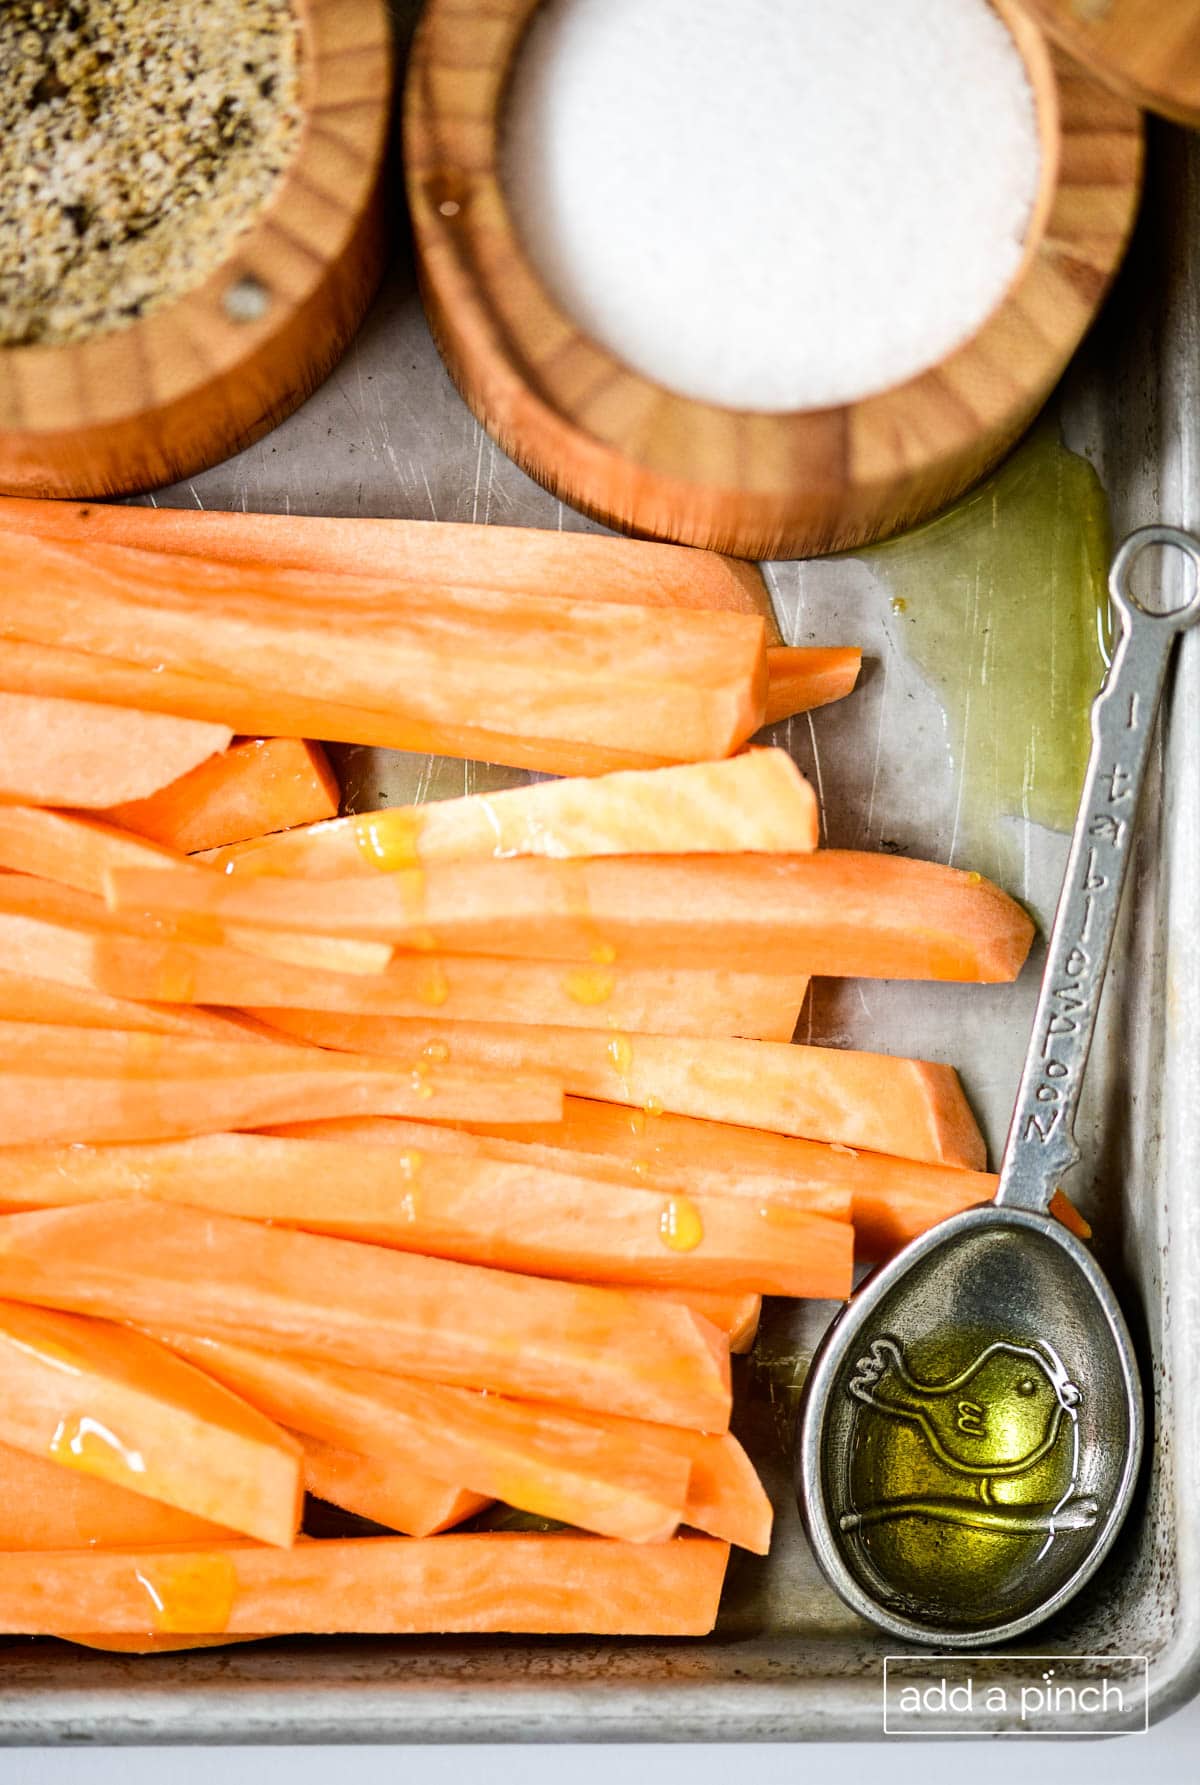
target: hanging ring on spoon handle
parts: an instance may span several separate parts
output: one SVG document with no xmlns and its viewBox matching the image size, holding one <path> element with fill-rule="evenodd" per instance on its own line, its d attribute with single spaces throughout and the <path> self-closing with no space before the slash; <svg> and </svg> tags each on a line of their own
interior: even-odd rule
<svg viewBox="0 0 1200 1785">
<path fill-rule="evenodd" d="M 1091 711 L 1091 751 L 1062 888 L 1049 941 L 1045 971 L 1002 1166 L 995 1202 L 1044 1211 L 1061 1177 L 1080 1157 L 1073 1126 L 1134 837 L 1136 815 L 1168 662 L 1176 637 L 1200 619 L 1200 539 L 1172 527 L 1152 526 L 1133 533 L 1119 546 L 1110 571 L 1109 591 L 1120 632 L 1107 677 Z M 1131 581 L 1134 564 L 1144 551 L 1154 546 L 1177 549 L 1188 559 L 1194 587 L 1187 603 L 1167 612 L 1150 611 L 1134 594 Z"/>
</svg>

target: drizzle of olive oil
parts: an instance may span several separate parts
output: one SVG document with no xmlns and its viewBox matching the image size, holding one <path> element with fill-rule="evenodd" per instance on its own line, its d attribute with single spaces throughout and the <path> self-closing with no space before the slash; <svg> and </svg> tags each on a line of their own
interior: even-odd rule
<svg viewBox="0 0 1200 1785">
<path fill-rule="evenodd" d="M 363 859 L 371 866 L 385 872 L 417 866 L 420 862 L 419 839 L 423 821 L 421 815 L 405 809 L 368 813 L 356 819 L 353 824 L 354 840 Z"/>
<path fill-rule="evenodd" d="M 227 1628 L 238 1591 L 236 1571 L 230 1557 L 218 1552 L 139 1563 L 134 1573 L 150 1602 L 152 1626 L 156 1634 L 222 1634 Z"/>
<path fill-rule="evenodd" d="M 694 1251 L 703 1241 L 704 1230 L 700 1213 L 688 1196 L 680 1195 L 669 1198 L 660 1213 L 659 1232 L 663 1242 L 669 1249 L 680 1252 Z"/>
<path fill-rule="evenodd" d="M 48 1453 L 56 1463 L 104 1480 L 128 1487 L 144 1486 L 147 1469 L 145 1459 L 139 1451 L 127 1445 L 104 1423 L 85 1413 L 60 1419 L 48 1445 Z"/>
<path fill-rule="evenodd" d="M 575 1002 L 585 1006 L 595 1006 L 606 1002 L 612 997 L 615 986 L 615 978 L 612 972 L 599 967 L 570 969 L 564 976 L 563 985 L 566 995 Z"/>
<path fill-rule="evenodd" d="M 428 968 L 418 986 L 418 997 L 422 1003 L 437 1007 L 446 1003 L 450 995 L 450 984 L 440 961 L 429 962 Z"/>
<path fill-rule="evenodd" d="M 901 643 L 935 686 L 945 708 L 949 746 L 959 783 L 954 852 L 992 877 L 1012 879 L 1015 829 L 995 822 L 1005 816 L 1063 831 L 1072 825 L 1089 749 L 1089 709 L 1107 664 L 1109 518 L 1105 493 L 1090 462 L 1066 449 L 1052 428 L 1043 427 L 985 482 L 938 518 L 905 535 L 859 554 L 888 592 Z"/>
</svg>

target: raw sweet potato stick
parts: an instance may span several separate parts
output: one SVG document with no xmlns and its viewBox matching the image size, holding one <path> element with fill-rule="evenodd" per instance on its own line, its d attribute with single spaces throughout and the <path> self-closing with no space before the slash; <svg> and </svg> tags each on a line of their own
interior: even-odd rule
<svg viewBox="0 0 1200 1785">
<path fill-rule="evenodd" d="M 697 1197 L 601 1183 L 529 1165 L 406 1149 L 230 1134 L 139 1148 L 0 1149 L 0 1209 L 55 1207 L 128 1198 L 176 1203 L 420 1253 L 565 1280 L 843 1299 L 851 1287 L 853 1232 L 847 1224 L 795 1209 L 782 1200 L 759 1203 L 743 1196 Z"/>
<path fill-rule="evenodd" d="M 35 803 L 93 808 L 146 797 L 227 746 L 231 733 L 224 726 L 189 718 L 179 718 L 82 701 L 0 692 L 0 802 Z"/>
<path fill-rule="evenodd" d="M 672 1533 L 684 1515 L 689 1490 L 690 1453 L 682 1453 L 667 1427 L 620 1420 L 607 1423 L 575 1410 L 514 1399 L 202 1336 L 163 1331 L 162 1340 L 265 1412 L 291 1421 L 302 1436 L 436 1478 L 438 1473 L 528 1512 L 629 1541 L 656 1541 Z"/>
<path fill-rule="evenodd" d="M 743 852 L 806 852 L 818 844 L 818 819 L 815 795 L 790 758 L 781 750 L 752 750 L 729 760 L 557 781 L 336 819 L 287 834 L 205 853 L 204 859 L 228 874 L 270 874 L 322 879 L 364 876 L 438 862 L 497 859 L 533 855 L 560 859 L 579 856 Z"/>
<path fill-rule="evenodd" d="M 552 1144 L 557 1124 L 484 1125 L 458 1124 L 451 1127 L 407 1122 L 401 1118 L 367 1117 L 277 1125 L 266 1132 L 315 1141 L 351 1141 L 494 1159 L 629 1187 L 725 1197 L 734 1194 L 763 1201 L 782 1200 L 791 1207 L 841 1222 L 851 1221 L 852 1197 L 848 1187 L 813 1172 L 807 1180 L 781 1171 L 773 1176 L 765 1170 L 724 1169 L 704 1164 L 702 1157 L 672 1166 L 669 1160 L 657 1162 L 651 1141 L 642 1150 L 633 1147 L 623 1156 L 592 1147 L 576 1149 Z M 661 1120 L 684 1123 L 701 1130 L 725 1126 L 686 1118 L 648 1117 L 645 1111 L 598 1104 L 636 1138 L 655 1131 Z M 817 1143 L 803 1143 L 823 1154 L 834 1150 Z M 580 1105 L 580 1098 L 564 1098 L 564 1109 Z"/>
<path fill-rule="evenodd" d="M 337 817 L 341 792 L 322 746 L 304 739 L 251 737 L 234 742 L 229 748 L 144 799 L 113 807 L 106 815 L 114 824 L 185 854 L 221 847 Z"/>
<path fill-rule="evenodd" d="M 321 574 L 327 590 L 345 578 L 386 576 L 431 587 L 473 587 L 519 594 L 540 589 L 552 595 L 657 607 L 720 610 L 758 615 L 773 627 L 772 603 L 758 566 L 709 552 L 672 545 L 576 532 L 395 519 L 321 517 L 36 500 L 0 496 L 0 529 L 65 543 L 116 545 L 194 557 L 244 570 L 294 569 Z"/>
<path fill-rule="evenodd" d="M 978 1169 L 986 1163 L 984 1142 L 952 1068 L 939 1064 L 844 1049 L 741 1040 L 708 1040 L 523 1025 L 479 1024 L 332 1015 L 318 1012 L 256 1012 L 286 1033 L 323 1046 L 412 1060 L 414 1053 L 504 1071 L 550 1074 L 573 1095 L 895 1154 L 912 1159 Z"/>
<path fill-rule="evenodd" d="M 0 1441 L 0 1550 L 46 1550 L 219 1541 L 233 1535 L 228 1529 L 133 1490 Z"/>
<path fill-rule="evenodd" d="M 300 1434 L 293 1434 L 303 1453 L 304 1482 L 307 1493 L 410 1537 L 426 1537 L 459 1524 L 490 1504 L 487 1497 L 441 1483 L 402 1460 L 364 1456 Z"/>
<path fill-rule="evenodd" d="M 0 1022 L 0 1145 L 148 1140 L 267 1125 L 316 1115 L 389 1114 L 448 1119 L 485 1114 L 493 1119 L 521 1108 L 530 1119 L 551 1118 L 561 1110 L 561 1091 L 554 1080 L 492 1074 L 442 1064 L 430 1065 L 414 1055 L 406 1065 L 382 1070 L 379 1057 L 351 1059 L 309 1047 L 265 1047 L 258 1036 L 220 1042 L 209 1038 Z"/>
<path fill-rule="evenodd" d="M 673 611 L 476 590 L 428 590 L 387 581 L 354 581 L 353 626 L 346 626 L 326 578 L 299 571 L 241 571 L 192 559 L 104 546 L 63 545 L 0 532 L 0 634 L 223 679 L 328 701 L 401 710 L 420 723 L 454 723 L 467 711 L 474 725 L 527 737 L 642 750 L 681 762 L 731 754 L 761 725 L 766 689 L 764 625 L 758 617 L 707 611 Z M 24 596 L 32 577 L 38 584 L 36 604 Z"/>
<path fill-rule="evenodd" d="M 0 1220 L 0 1296 L 265 1346 L 292 1347 L 312 1356 L 462 1385 L 713 1431 L 727 1428 L 730 1404 L 728 1348 L 722 1335 L 680 1303 L 629 1301 L 622 1292 L 536 1278 L 285 1229 L 176 1206 L 122 1202 L 12 1215 Z"/>
<path fill-rule="evenodd" d="M 266 1412 L 295 1418 L 298 1429 L 334 1444 L 400 1462 L 418 1456 L 475 1483 L 486 1482 L 491 1492 L 522 1510 L 639 1541 L 655 1539 L 668 1527 L 671 1510 L 689 1524 L 752 1549 L 764 1551 L 770 1527 L 770 1504 L 737 1440 L 579 1410 L 561 1410 L 282 1355 L 206 1339 L 164 1334 L 164 1339 Z"/>
<path fill-rule="evenodd" d="M 109 896 L 116 908 L 236 921 L 323 934 L 388 940 L 409 947 L 435 946 L 454 952 L 608 963 L 720 967 L 836 976 L 1005 982 L 1015 978 L 1028 954 L 1034 927 L 1024 910 L 993 884 L 972 873 L 890 855 L 823 850 L 802 856 L 722 855 L 689 858 L 635 857 L 554 861 L 534 858 L 450 864 L 365 878 L 314 881 L 218 874 L 201 863 L 156 874 L 116 870 L 110 877 Z"/>
<path fill-rule="evenodd" d="M 286 1433 L 244 1401 L 149 1338 L 117 1326 L 56 1311 L 0 1303 L 0 1440 L 38 1456 L 275 1544 L 291 1544 L 299 1524 L 302 1487 L 300 1448 Z"/>
<path fill-rule="evenodd" d="M 39 920 L 76 922 L 89 930 L 146 935 L 161 943 L 179 941 L 238 947 L 258 957 L 348 974 L 376 974 L 387 964 L 392 952 L 387 945 L 316 936 L 286 936 L 282 932 L 214 922 L 178 923 L 124 914 L 115 923 L 101 902 L 109 872 L 120 867 L 160 871 L 186 862 L 178 853 L 124 831 L 94 815 L 61 812 L 35 806 L 0 804 L 0 867 L 9 871 L 0 879 L 0 914 L 20 914 Z M 126 995 L 130 988 L 119 983 L 113 990 Z"/>
<path fill-rule="evenodd" d="M 675 1636 L 707 1634 L 715 1621 L 728 1555 L 727 1543 L 695 1536 L 639 1546 L 579 1535 L 481 1532 L 422 1538 L 368 1538 L 301 1543 L 287 1552 L 247 1543 L 87 1552 L 0 1553 L 0 1630 L 21 1634 L 267 1636 L 300 1633 L 512 1633 Z"/>
<path fill-rule="evenodd" d="M 768 648 L 768 689 L 764 722 L 769 725 L 843 698 L 853 690 L 861 668 L 861 652 L 858 648 L 778 647 Z"/>
<path fill-rule="evenodd" d="M 993 1197 L 998 1179 L 987 1171 L 953 1168 L 840 1145 L 830 1145 L 742 1126 L 666 1113 L 632 1112 L 610 1103 L 568 1096 L 561 1123 L 483 1127 L 480 1134 L 490 1145 L 513 1146 L 562 1147 L 578 1172 L 587 1172 L 589 1159 L 637 1168 L 644 1181 L 693 1185 L 729 1195 L 802 1197 L 841 1196 L 850 1198 L 859 1257 L 883 1259 L 946 1216 Z M 366 1124 L 372 1132 L 388 1133 L 390 1122 Z M 356 1123 L 350 1131 L 365 1133 Z"/>
<path fill-rule="evenodd" d="M 196 1006 L 162 1006 L 116 997 L 88 987 L 42 978 L 29 973 L 0 969 L 0 1020 L 135 1031 L 139 1030 L 168 1035 L 206 1036 L 213 1039 L 244 1039 L 247 1033 L 234 1018 Z M 0 916 L 0 944 L 5 937 L 5 922 Z"/>
<path fill-rule="evenodd" d="M 681 969 L 573 967 L 554 962 L 493 960 L 479 956 L 392 954 L 387 945 L 214 925 L 214 939 L 206 939 L 203 928 L 119 913 L 79 896 L 68 898 L 25 876 L 0 877 L 0 950 L 7 961 L 28 975 L 100 994 L 154 1003 L 279 1007 L 306 1006 L 358 1014 L 420 1016 L 431 1013 L 469 1019 L 539 1021 L 582 1027 L 609 1020 L 623 1029 L 704 1035 L 740 1034 L 785 1041 L 793 1034 L 809 981 L 805 977 Z M 319 964 L 356 951 L 377 951 L 385 960 L 351 959 L 346 972 Z M 307 960 L 277 958 L 294 942 Z"/>
<path fill-rule="evenodd" d="M 316 699 L 276 688 L 248 687 L 233 678 L 215 678 L 157 666 L 144 666 L 55 644 L 0 638 L 0 688 L 14 693 L 74 699 L 219 723 L 227 732 L 278 737 L 306 737 L 471 760 L 500 762 L 516 768 L 570 776 L 659 767 L 674 759 L 614 745 L 597 745 L 575 740 L 522 737 L 467 725 L 418 721 L 391 706 L 380 709 Z"/>
</svg>

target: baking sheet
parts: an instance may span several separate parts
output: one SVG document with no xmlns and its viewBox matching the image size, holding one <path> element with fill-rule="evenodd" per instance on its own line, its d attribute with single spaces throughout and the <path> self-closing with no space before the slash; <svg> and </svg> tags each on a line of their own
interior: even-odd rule
<svg viewBox="0 0 1200 1785">
<path fill-rule="evenodd" d="M 738 1419 L 766 1474 L 780 1516 L 770 1559 L 734 1554 L 719 1632 L 704 1643 L 311 1640 L 148 1659 L 101 1656 L 50 1643 L 7 1643 L 0 1678 L 0 1741 L 23 1745 L 61 1741 L 783 1740 L 881 1735 L 881 1659 L 889 1646 L 843 1608 L 819 1578 L 804 1543 L 789 1486 L 788 1438 L 797 1385 L 828 1308 L 772 1309 L 755 1360 L 744 1368 Z M 1200 920 L 1200 635 L 1187 640 L 1163 730 L 1167 797 L 1153 788 L 1079 1128 L 1085 1159 L 1072 1184 L 1141 1339 L 1152 1408 L 1151 1462 L 1125 1536 L 1089 1594 L 1037 1637 L 1039 1652 L 1148 1655 L 1155 1716 L 1191 1695 L 1198 1683 L 1200 1428 L 1196 1402 L 1200 1345 Z M 367 514 L 584 530 L 590 525 L 528 481 L 478 428 L 445 377 L 426 329 L 403 253 L 360 336 L 326 384 L 298 414 L 234 460 L 154 498 L 164 504 L 345 515 Z M 1056 405 L 1056 424 L 1102 475 L 1117 533 L 1153 520 L 1200 524 L 1200 332 L 1197 328 L 1200 156 L 1179 132 L 1155 135 L 1149 204 L 1126 277 Z M 868 561 L 851 558 L 768 567 L 785 636 L 804 642 L 861 642 L 870 664 L 854 700 L 776 729 L 821 792 L 828 841 L 844 846 L 890 846 L 961 863 L 958 766 L 939 692 L 906 653 L 902 621 Z M 812 1040 L 953 1059 L 960 1066 L 995 1156 L 1002 1143 L 1040 968 L 1037 955 L 1015 988 L 822 985 L 812 1011 Z M 341 763 L 355 804 L 452 795 L 523 779 L 506 770 L 347 749 Z M 1065 835 L 1017 818 L 1018 892 L 1043 914 L 1051 909 L 1065 857 Z"/>
</svg>

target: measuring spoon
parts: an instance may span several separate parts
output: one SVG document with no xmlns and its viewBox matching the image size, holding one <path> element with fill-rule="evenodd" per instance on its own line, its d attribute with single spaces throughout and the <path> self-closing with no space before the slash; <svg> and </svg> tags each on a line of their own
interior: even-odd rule
<svg viewBox="0 0 1200 1785">
<path fill-rule="evenodd" d="M 1083 1586 L 1108 1552 L 1129 1506 L 1143 1445 L 1143 1408 L 1135 1352 L 1115 1295 L 1092 1255 L 1046 1209 L 1062 1177 L 1081 1157 L 1072 1131 L 1125 878 L 1158 705 L 1174 640 L 1200 618 L 1200 540 L 1171 527 L 1149 527 L 1130 535 L 1115 555 L 1108 586 L 1121 633 L 1104 686 L 1093 704 L 1091 753 L 1050 940 L 1042 985 L 995 1199 L 939 1223 L 866 1280 L 833 1323 L 812 1362 L 800 1411 L 796 1473 L 800 1508 L 816 1559 L 833 1587 L 856 1612 L 899 1638 L 959 1648 L 1011 1638 L 1045 1620 Z M 1145 609 L 1130 588 L 1133 563 L 1151 545 L 1186 555 L 1196 587 L 1188 604 L 1165 614 Z"/>
</svg>

